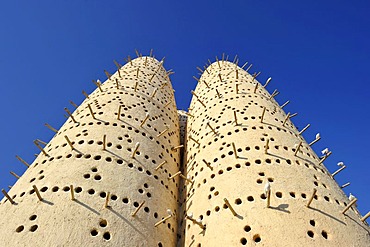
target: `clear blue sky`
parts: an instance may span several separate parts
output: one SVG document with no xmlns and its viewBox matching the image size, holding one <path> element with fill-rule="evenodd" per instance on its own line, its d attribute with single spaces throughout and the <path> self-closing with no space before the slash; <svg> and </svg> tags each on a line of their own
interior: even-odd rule
<svg viewBox="0 0 370 247">
<path fill-rule="evenodd" d="M 31 163 L 38 150 L 31 142 L 35 139 L 49 141 L 53 133 L 44 126 L 46 122 L 59 129 L 65 120 L 63 108 L 69 105 L 69 100 L 79 103 L 83 100 L 82 89 L 90 93 L 94 88 L 92 79 L 106 79 L 103 70 L 114 71 L 113 59 L 124 63 L 123 58 L 128 55 L 135 56 L 134 48 L 147 55 L 150 49 L 154 49 L 156 57 L 166 57 L 165 67 L 176 71 L 172 78 L 179 108 L 187 109 L 191 97 L 190 90 L 195 88 L 197 82 L 191 77 L 197 74 L 196 66 L 203 66 L 209 57 L 212 61 L 224 52 L 232 56 L 238 54 L 242 62 L 249 61 L 254 64 L 252 71 L 261 71 L 260 80 L 265 81 L 270 75 L 273 79 L 268 88 L 271 93 L 276 87 L 281 93 L 276 97 L 280 103 L 291 100 L 285 111 L 300 113 L 293 120 L 299 129 L 310 122 L 312 126 L 304 135 L 308 141 L 312 140 L 317 132 L 321 132 L 322 140 L 314 146 L 317 153 L 328 146 L 334 153 L 325 163 L 330 171 L 337 170 L 337 161 L 344 161 L 349 167 L 336 177 L 339 184 L 352 183 L 344 190 L 347 194 L 351 191 L 359 200 L 359 209 L 364 214 L 370 210 L 369 183 L 370 164 L 368 155 L 370 132 L 370 82 L 368 74 L 370 67 L 370 34 L 369 1 L 344 1 L 340 0 L 314 1 L 249 1 L 160 1 L 108 1 L 88 0 L 82 1 L 67 0 L 63 1 L 3 1 L 0 10 L 0 48 L 1 98 L 0 187 L 5 188 L 15 182 L 15 178 L 9 174 L 10 169 L 21 175 L 26 167 L 15 159 L 15 154 L 19 155 Z"/>
</svg>

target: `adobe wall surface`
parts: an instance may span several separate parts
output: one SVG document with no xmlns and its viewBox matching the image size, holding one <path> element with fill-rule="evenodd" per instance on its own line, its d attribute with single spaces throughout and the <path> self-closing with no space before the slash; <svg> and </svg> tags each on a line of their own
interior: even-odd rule
<svg viewBox="0 0 370 247">
<path fill-rule="evenodd" d="M 289 117 L 271 96 L 253 76 L 231 62 L 220 61 L 212 64 L 203 73 L 195 90 L 190 107 L 187 129 L 187 174 L 194 183 L 187 185 L 187 193 L 185 214 L 192 215 L 193 220 L 199 219 L 200 225 L 189 219 L 185 221 L 185 246 L 321 246 L 370 246 L 369 228 L 366 223 L 361 222 L 356 210 L 351 209 L 344 214 L 340 213 L 350 201 L 317 156 L 292 123 Z M 268 181 L 271 187 L 270 207 L 267 207 L 267 201 L 264 189 Z M 315 188 L 317 192 L 310 206 L 306 206 Z M 224 199 L 229 202 L 236 215 L 234 216 Z M 295 156 L 297 145 L 302 144 Z M 206 225 L 205 231 L 201 226 Z M 234 111 L 237 119 L 235 123 Z"/>
<path fill-rule="evenodd" d="M 177 229 L 178 182 L 179 178 L 167 179 L 180 169 L 179 149 L 170 150 L 180 144 L 178 117 L 172 87 L 165 70 L 160 62 L 150 57 L 140 57 L 129 62 L 102 84 L 101 89 L 97 88 L 73 113 L 76 124 L 70 117 L 44 149 L 47 154 L 40 153 L 35 160 L 8 193 L 14 199 L 15 205 L 5 198 L 0 203 L 0 246 L 175 246 Z M 157 227 L 154 225 L 168 215 L 167 208 L 173 212 L 173 216 Z M 39 200 L 34 190 L 33 185 L 39 190 L 43 201 Z M 73 185 L 75 200 L 71 200 L 70 185 Z M 144 202 L 143 206 L 133 218 L 132 213 Z M 65 136 L 73 143 L 73 150 L 69 145 Z M 140 144 L 133 158 L 136 143 Z M 167 162 L 160 168 L 155 170 L 162 162 Z M 148 119 L 140 126 L 148 113 Z M 94 118 L 89 109 L 89 104 L 94 114 Z M 108 208 L 104 207 L 108 197 Z M 103 150 L 104 135 L 106 148 Z M 122 111 L 118 117 L 119 105 Z"/>
</svg>

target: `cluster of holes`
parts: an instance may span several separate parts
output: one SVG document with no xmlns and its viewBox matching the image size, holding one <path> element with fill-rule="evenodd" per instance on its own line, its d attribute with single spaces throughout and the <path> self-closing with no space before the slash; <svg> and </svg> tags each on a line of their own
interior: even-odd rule
<svg viewBox="0 0 370 247">
<path fill-rule="evenodd" d="M 32 225 L 31 225 L 29 229 L 30 232 L 34 232 L 38 229 L 38 225 L 36 224 Z M 17 227 L 15 231 L 18 233 L 22 232 L 25 228 L 25 226 L 23 225 L 21 225 Z M 32 222 L 36 220 L 37 219 L 37 215 L 31 215 L 29 218 L 30 221 Z"/>
</svg>

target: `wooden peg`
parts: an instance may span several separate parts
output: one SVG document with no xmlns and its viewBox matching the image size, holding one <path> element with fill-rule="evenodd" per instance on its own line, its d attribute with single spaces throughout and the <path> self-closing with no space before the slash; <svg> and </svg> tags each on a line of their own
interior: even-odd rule
<svg viewBox="0 0 370 247">
<path fill-rule="evenodd" d="M 18 179 L 21 177 L 15 173 L 16 172 L 10 171 L 10 175 L 11 174 Z"/>
<path fill-rule="evenodd" d="M 365 222 L 365 221 L 369 216 L 370 218 L 370 212 L 369 212 L 359 220 L 363 221 L 361 222 Z"/>
<path fill-rule="evenodd" d="M 69 103 L 76 108 L 78 108 L 77 104 L 76 104 L 71 100 L 70 99 Z"/>
<path fill-rule="evenodd" d="M 210 59 L 207 59 L 207 60 L 209 64 L 209 66 L 212 66 L 212 61 L 211 63 Z M 207 66 L 207 63 L 206 64 Z"/>
<path fill-rule="evenodd" d="M 138 85 L 138 81 L 136 81 L 135 84 L 134 90 L 136 93 Z"/>
<path fill-rule="evenodd" d="M 36 139 L 37 142 L 43 144 L 43 145 L 47 145 L 47 143 L 39 139 Z"/>
<path fill-rule="evenodd" d="M 172 100 L 168 101 L 164 106 L 165 108 L 169 106 L 172 102 Z"/>
<path fill-rule="evenodd" d="M 177 151 L 179 149 L 184 147 L 184 145 L 180 145 L 172 147 L 171 148 L 172 151 Z"/>
<path fill-rule="evenodd" d="M 287 101 L 282 105 L 281 106 L 280 108 L 282 109 L 284 107 L 291 102 L 289 100 Z"/>
<path fill-rule="evenodd" d="M 301 141 L 296 148 L 294 155 L 295 156 L 298 154 L 299 150 L 303 143 L 302 141 Z"/>
<path fill-rule="evenodd" d="M 31 166 L 29 164 L 20 157 L 17 155 L 16 154 L 16 158 L 21 162 L 28 167 Z"/>
<path fill-rule="evenodd" d="M 334 176 L 338 174 L 340 172 L 346 168 L 345 164 L 344 166 L 343 166 L 336 171 L 332 174 L 331 175 L 333 179 L 334 177 Z"/>
<path fill-rule="evenodd" d="M 344 184 L 341 186 L 342 189 L 350 185 L 350 182 L 348 182 Z"/>
<path fill-rule="evenodd" d="M 106 150 L 106 135 L 103 135 L 103 150 Z"/>
<path fill-rule="evenodd" d="M 317 142 L 322 138 L 320 136 L 314 140 L 310 143 L 309 142 L 309 146 L 311 146 Z"/>
<path fill-rule="evenodd" d="M 73 151 L 74 149 L 74 148 L 72 143 L 66 134 L 64 137 L 71 148 Z"/>
<path fill-rule="evenodd" d="M 234 122 L 236 126 L 238 125 L 237 116 L 237 114 L 235 110 L 234 110 L 233 114 L 234 112 Z"/>
<path fill-rule="evenodd" d="M 198 66 L 196 67 L 198 70 L 199 71 L 202 73 L 203 73 L 203 70 L 199 67 Z"/>
<path fill-rule="evenodd" d="M 225 203 L 228 207 L 234 216 L 237 216 L 237 214 L 233 208 L 232 207 L 228 200 L 225 198 L 224 197 L 224 201 Z"/>
<path fill-rule="evenodd" d="M 289 118 L 290 118 L 290 113 L 289 111 L 285 118 L 282 125 L 284 126 Z"/>
<path fill-rule="evenodd" d="M 268 154 L 269 145 L 269 141 L 271 140 L 267 139 L 266 138 L 265 151 L 264 149 L 265 154 Z"/>
<path fill-rule="evenodd" d="M 219 72 L 218 76 L 220 80 L 220 82 L 222 82 L 222 78 L 220 73 Z"/>
<path fill-rule="evenodd" d="M 253 81 L 259 76 L 261 72 L 257 72 L 259 73 L 254 73 L 252 81 Z"/>
<path fill-rule="evenodd" d="M 160 89 L 162 89 L 169 84 L 166 82 L 165 82 L 161 84 Z"/>
<path fill-rule="evenodd" d="M 69 112 L 68 108 L 64 108 L 64 109 L 67 113 L 74 123 L 77 123 L 70 111 Z"/>
<path fill-rule="evenodd" d="M 131 158 L 134 158 L 137 151 L 140 145 L 140 144 L 138 141 L 135 145 L 135 147 L 131 155 Z"/>
<path fill-rule="evenodd" d="M 355 198 L 351 201 L 350 201 L 348 205 L 343 209 L 341 213 L 344 214 L 353 206 L 351 205 L 354 205 L 357 201 L 359 199 Z"/>
<path fill-rule="evenodd" d="M 316 194 L 317 190 L 317 188 L 316 190 L 314 187 L 313 192 L 307 204 L 306 203 L 306 207 L 310 207 L 310 205 L 314 198 Z"/>
<path fill-rule="evenodd" d="M 137 216 L 136 215 L 143 206 L 145 203 L 145 201 L 143 201 L 138 207 L 131 215 L 133 217 Z"/>
<path fill-rule="evenodd" d="M 137 68 L 136 75 L 136 76 L 138 80 L 139 72 L 139 68 Z"/>
<path fill-rule="evenodd" d="M 319 161 L 318 165 L 322 164 L 332 153 L 331 151 L 329 152 Z"/>
<path fill-rule="evenodd" d="M 111 76 L 113 76 L 106 70 L 104 70 L 104 72 L 108 79 L 111 80 Z"/>
<path fill-rule="evenodd" d="M 238 79 L 238 70 L 237 69 L 235 70 L 236 74 L 236 79 Z"/>
<path fill-rule="evenodd" d="M 131 55 L 128 55 L 127 60 L 130 64 L 132 67 L 133 65 L 132 60 L 130 56 Z"/>
<path fill-rule="evenodd" d="M 164 134 L 169 130 L 168 126 L 167 128 L 158 134 L 157 137 L 158 138 Z"/>
<path fill-rule="evenodd" d="M 236 86 L 236 94 L 240 93 L 239 92 L 239 85 L 241 85 L 237 83 Z"/>
<path fill-rule="evenodd" d="M 248 64 L 248 60 L 247 62 L 245 62 L 241 68 L 241 69 L 245 69 L 243 68 Z"/>
<path fill-rule="evenodd" d="M 119 89 L 119 82 L 117 78 L 115 79 L 116 85 L 116 89 Z"/>
<path fill-rule="evenodd" d="M 95 119 L 96 119 L 93 111 L 90 104 L 88 104 L 88 107 L 91 114 L 94 120 Z"/>
<path fill-rule="evenodd" d="M 141 121 L 140 127 L 142 127 L 148 119 L 149 117 L 149 113 L 146 113 L 146 115 L 142 122 Z"/>
<path fill-rule="evenodd" d="M 155 88 L 152 93 L 151 96 L 152 99 L 155 95 L 158 89 L 159 88 Z"/>
<path fill-rule="evenodd" d="M 147 57 L 148 59 L 147 55 L 145 58 L 144 65 L 145 67 L 147 64 Z"/>
<path fill-rule="evenodd" d="M 70 185 L 71 199 L 73 201 L 75 201 L 74 190 L 74 189 L 73 185 Z"/>
<path fill-rule="evenodd" d="M 195 183 L 193 181 L 186 177 L 182 174 L 179 174 L 179 176 L 188 182 L 192 184 Z"/>
<path fill-rule="evenodd" d="M 35 139 L 34 143 L 41 151 L 45 156 L 49 156 L 46 152 L 39 144 Z"/>
<path fill-rule="evenodd" d="M 158 66 L 157 70 L 155 71 L 149 80 L 149 82 L 151 82 L 155 76 L 157 72 L 158 72 L 161 67 L 161 66 L 162 65 Z"/>
<path fill-rule="evenodd" d="M 234 142 L 232 142 L 232 146 L 235 158 L 238 159 L 238 157 L 236 147 Z"/>
<path fill-rule="evenodd" d="M 118 77 L 121 78 L 122 78 L 121 74 L 120 69 L 117 70 L 118 74 Z M 117 82 L 117 77 L 116 80 Z"/>
<path fill-rule="evenodd" d="M 89 97 L 87 93 L 83 90 L 82 93 L 88 100 L 89 98 Z"/>
<path fill-rule="evenodd" d="M 193 117 L 195 116 L 189 113 L 190 112 L 185 112 L 185 114 L 189 117 Z"/>
<path fill-rule="evenodd" d="M 217 56 L 216 55 L 216 59 L 219 69 L 221 69 L 221 67 Z"/>
<path fill-rule="evenodd" d="M 253 93 L 257 93 L 256 92 L 258 88 L 259 83 L 257 82 L 256 81 L 256 85 L 255 85 Z"/>
<path fill-rule="evenodd" d="M 266 81 L 264 85 L 263 86 L 265 89 L 269 83 L 270 83 L 272 79 L 270 76 Z"/>
<path fill-rule="evenodd" d="M 300 135 L 306 130 L 310 127 L 310 124 L 308 124 L 299 132 L 299 136 Z"/>
<path fill-rule="evenodd" d="M 209 122 L 207 122 L 207 126 L 211 129 L 214 134 L 217 134 L 216 130 L 211 126 Z"/>
<path fill-rule="evenodd" d="M 216 91 L 216 92 L 219 98 L 221 98 L 221 96 L 217 88 Z"/>
<path fill-rule="evenodd" d="M 96 81 L 94 80 L 91 81 L 99 88 L 100 92 L 104 92 L 103 91 L 101 87 L 101 84 L 99 80 Z"/>
<path fill-rule="evenodd" d="M 201 229 L 205 230 L 206 228 L 207 227 L 203 224 L 202 224 L 200 219 L 196 220 L 191 216 L 189 215 L 187 215 L 186 218 L 193 222 L 193 223 L 198 225 Z"/>
<path fill-rule="evenodd" d="M 135 50 L 135 54 L 136 52 L 137 57 L 140 57 L 140 55 L 138 51 L 137 50 L 136 48 Z"/>
<path fill-rule="evenodd" d="M 206 166 L 210 168 L 212 171 L 213 169 L 213 167 L 209 164 L 211 163 L 208 163 L 205 159 L 201 160 L 206 164 Z"/>
<path fill-rule="evenodd" d="M 196 99 L 200 102 L 203 107 L 207 107 L 206 106 L 203 101 L 198 98 Z"/>
<path fill-rule="evenodd" d="M 180 175 L 181 173 L 181 171 L 179 171 L 177 172 L 171 176 L 167 178 L 169 179 L 167 180 L 170 180 Z"/>
<path fill-rule="evenodd" d="M 165 161 L 164 161 L 158 165 L 155 169 L 156 171 L 162 167 L 163 165 L 167 163 L 166 159 Z"/>
<path fill-rule="evenodd" d="M 277 90 L 276 88 L 270 96 L 269 99 L 270 100 L 279 94 L 279 92 Z"/>
<path fill-rule="evenodd" d="M 51 130 L 56 133 L 59 131 L 57 130 L 48 124 L 46 122 L 44 125 Z"/>
<path fill-rule="evenodd" d="M 151 49 L 150 52 L 149 56 L 152 57 L 153 53 L 153 49 Z"/>
<path fill-rule="evenodd" d="M 204 70 L 209 74 L 210 74 L 206 67 L 207 66 L 203 66 Z"/>
<path fill-rule="evenodd" d="M 235 55 L 234 59 L 233 60 L 234 65 L 235 64 L 237 60 L 238 56 L 239 55 Z"/>
<path fill-rule="evenodd" d="M 165 217 L 154 225 L 155 227 L 159 226 L 161 223 L 165 223 L 164 222 L 172 217 L 172 213 L 171 210 L 168 209 L 167 212 L 168 212 L 168 216 Z"/>
<path fill-rule="evenodd" d="M 189 136 L 189 140 L 190 139 L 196 143 L 198 145 L 200 145 L 199 141 L 198 141 L 191 136 Z"/>
<path fill-rule="evenodd" d="M 222 53 L 222 62 L 224 62 L 225 57 L 225 53 Z"/>
<path fill-rule="evenodd" d="M 121 69 L 122 65 L 120 64 L 115 60 L 113 60 L 113 61 L 117 68 L 117 70 Z"/>
<path fill-rule="evenodd" d="M 260 122 L 263 123 L 263 119 L 265 114 L 266 108 L 267 107 L 264 107 L 262 113 Z"/>
<path fill-rule="evenodd" d="M 253 65 L 254 64 L 250 64 L 248 68 L 247 67 L 246 72 L 248 72 Z"/>
<path fill-rule="evenodd" d="M 37 185 L 33 185 L 33 188 L 39 200 L 40 201 L 44 200 L 43 199 L 41 196 L 39 191 L 37 187 L 35 186 Z"/>
<path fill-rule="evenodd" d="M 298 115 L 298 113 L 293 113 L 295 114 L 291 114 L 289 117 L 290 119 Z"/>
<path fill-rule="evenodd" d="M 104 206 L 104 208 L 110 208 L 109 204 L 110 192 L 108 192 L 106 198 Z"/>
<path fill-rule="evenodd" d="M 9 201 L 11 204 L 15 204 L 15 202 L 8 194 L 3 188 L 2 190 L 1 190 L 4 195 Z"/>
<path fill-rule="evenodd" d="M 191 94 L 197 98 L 198 98 L 198 95 L 192 90 L 191 89 Z"/>
<path fill-rule="evenodd" d="M 267 196 L 266 194 L 267 200 L 267 208 L 271 207 L 270 206 L 271 196 L 271 190 L 269 190 L 266 192 Z"/>
<path fill-rule="evenodd" d="M 122 105 L 119 105 L 117 117 L 117 120 L 120 120 L 121 111 Z"/>
</svg>

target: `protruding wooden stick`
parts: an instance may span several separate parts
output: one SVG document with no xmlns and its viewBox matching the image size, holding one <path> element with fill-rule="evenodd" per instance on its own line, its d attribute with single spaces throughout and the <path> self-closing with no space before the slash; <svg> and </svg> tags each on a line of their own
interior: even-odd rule
<svg viewBox="0 0 370 247">
<path fill-rule="evenodd" d="M 51 130 L 56 133 L 59 131 L 57 130 L 48 124 L 46 122 L 44 125 Z"/>
<path fill-rule="evenodd" d="M 279 92 L 277 90 L 276 88 L 270 96 L 269 99 L 270 100 L 279 94 Z"/>
<path fill-rule="evenodd" d="M 370 218 L 370 212 L 369 212 L 359 220 L 363 221 L 361 222 L 365 222 L 365 221 L 369 216 Z"/>
<path fill-rule="evenodd" d="M 137 216 L 136 215 L 143 206 L 145 203 L 145 201 L 143 201 L 138 207 L 131 215 L 133 217 Z"/>
<path fill-rule="evenodd" d="M 9 201 L 11 204 L 15 204 L 15 202 L 8 194 L 3 188 L 2 190 L 1 190 L 4 195 Z"/>
<path fill-rule="evenodd" d="M 299 136 L 300 135 L 310 127 L 310 124 L 308 124 L 299 132 Z"/>
<path fill-rule="evenodd" d="M 322 164 L 332 153 L 331 151 L 329 152 L 319 161 L 318 165 Z"/>
<path fill-rule="evenodd" d="M 282 125 L 284 126 L 289 118 L 290 118 L 290 113 L 289 111 L 285 118 Z"/>
<path fill-rule="evenodd" d="M 136 52 L 137 57 L 140 57 L 140 55 L 138 51 L 137 50 L 136 48 L 135 50 L 135 54 Z"/>
<path fill-rule="evenodd" d="M 257 81 L 253 92 L 256 93 L 259 83 Z"/>
<path fill-rule="evenodd" d="M 332 174 L 331 175 L 334 179 L 334 176 L 338 174 L 340 172 L 346 168 L 345 164 L 344 166 L 343 166 L 336 171 Z"/>
<path fill-rule="evenodd" d="M 239 92 L 239 85 L 241 85 L 237 83 L 236 86 L 236 94 L 240 93 Z"/>
<path fill-rule="evenodd" d="M 44 200 L 43 199 L 41 196 L 39 191 L 37 187 L 35 186 L 37 185 L 33 185 L 33 188 L 39 200 L 40 201 Z"/>
<path fill-rule="evenodd" d="M 272 78 L 270 76 L 266 81 L 264 85 L 263 86 L 264 88 L 268 86 L 267 85 L 271 82 Z"/>
<path fill-rule="evenodd" d="M 169 215 L 165 217 L 154 225 L 155 227 L 159 226 L 159 225 L 167 220 L 172 217 L 172 213 L 173 212 L 169 213 Z M 167 211 L 170 212 L 170 210 Z"/>
<path fill-rule="evenodd" d="M 210 88 L 208 84 L 204 79 L 203 82 L 206 86 L 208 88 Z"/>
<path fill-rule="evenodd" d="M 341 186 L 342 189 L 350 185 L 350 182 L 348 182 L 344 184 Z"/>
<path fill-rule="evenodd" d="M 10 171 L 10 175 L 11 174 L 18 179 L 21 177 L 15 173 L 16 172 Z"/>
<path fill-rule="evenodd" d="M 75 119 L 71 113 L 68 109 L 69 108 L 64 108 L 64 109 L 69 116 L 75 124 L 76 123 L 77 123 Z"/>
<path fill-rule="evenodd" d="M 184 147 L 184 145 L 180 145 L 176 146 L 170 148 L 172 149 L 170 150 L 175 151 L 179 149 Z"/>
<path fill-rule="evenodd" d="M 216 90 L 215 88 L 218 98 L 221 98 L 221 96 L 217 88 Z"/>
<path fill-rule="evenodd" d="M 74 148 L 72 143 L 66 134 L 64 137 L 71 148 L 73 151 L 74 149 Z"/>
<path fill-rule="evenodd" d="M 140 144 L 138 141 L 135 145 L 135 147 L 131 155 L 131 158 L 134 158 L 137 151 L 140 145 Z"/>
<path fill-rule="evenodd" d="M 102 91 L 100 80 L 94 81 L 96 80 L 92 80 L 93 83 L 99 88 L 100 92 L 103 92 L 103 89 Z"/>
<path fill-rule="evenodd" d="M 209 164 L 211 163 L 208 163 L 205 159 L 201 160 L 206 164 L 206 166 L 210 168 L 212 171 L 213 169 L 213 167 Z"/>
<path fill-rule="evenodd" d="M 122 65 L 120 64 L 115 60 L 113 60 L 113 61 L 116 66 L 118 70 L 121 69 Z"/>
<path fill-rule="evenodd" d="M 264 149 L 265 154 L 268 154 L 269 145 L 269 141 L 271 140 L 267 139 L 266 138 L 265 151 Z"/>
<path fill-rule="evenodd" d="M 237 69 L 235 70 L 236 74 L 236 79 L 238 79 L 238 70 Z"/>
<path fill-rule="evenodd" d="M 158 89 L 159 88 L 155 88 L 152 93 L 151 95 L 151 99 L 152 98 L 155 96 Z"/>
<path fill-rule="evenodd" d="M 352 206 L 353 205 L 357 202 L 358 199 L 356 198 L 351 201 L 349 203 L 342 211 L 341 213 L 344 214 L 349 210 Z"/>
<path fill-rule="evenodd" d="M 247 62 L 245 62 L 241 68 L 241 69 L 245 69 L 243 68 L 248 64 L 248 60 Z"/>
<path fill-rule="evenodd" d="M 216 55 L 216 59 L 219 69 L 221 69 L 221 67 L 217 56 Z"/>
<path fill-rule="evenodd" d="M 236 147 L 234 142 L 232 142 L 232 146 L 234 154 L 234 156 L 237 160 L 238 157 Z"/>
<path fill-rule="evenodd" d="M 158 134 L 157 137 L 158 138 L 164 134 L 169 130 L 168 126 L 167 128 Z"/>
<path fill-rule="evenodd" d="M 152 57 L 153 53 L 153 49 L 151 49 L 150 52 L 149 56 Z"/>
<path fill-rule="evenodd" d="M 199 82 L 199 79 L 197 77 L 193 76 L 194 79 L 198 82 Z"/>
<path fill-rule="evenodd" d="M 75 200 L 74 191 L 74 186 L 72 185 L 70 185 L 71 199 L 73 202 Z"/>
<path fill-rule="evenodd" d="M 294 155 L 295 157 L 298 153 L 300 148 L 303 143 L 302 141 L 301 141 L 296 148 Z"/>
<path fill-rule="evenodd" d="M 88 107 L 91 114 L 94 120 L 95 119 L 96 119 L 93 111 L 90 104 L 88 104 Z"/>
<path fill-rule="evenodd" d="M 313 190 L 313 192 L 307 204 L 306 203 L 306 207 L 310 207 L 310 205 L 316 194 L 317 190 L 315 187 Z"/>
<path fill-rule="evenodd" d="M 298 113 L 293 113 L 295 114 L 291 114 L 289 118 L 292 118 L 298 115 Z"/>
<path fill-rule="evenodd" d="M 113 76 L 106 70 L 104 70 L 104 72 L 108 79 L 111 80 L 111 76 Z"/>
<path fill-rule="evenodd" d="M 70 99 L 69 103 L 76 108 L 78 108 L 78 105 L 76 104 L 71 100 Z"/>
<path fill-rule="evenodd" d="M 238 125 L 237 116 L 237 114 L 235 110 L 233 111 L 234 115 L 234 121 L 235 125 Z"/>
<path fill-rule="evenodd" d="M 106 135 L 103 135 L 103 150 L 106 150 Z"/>
<path fill-rule="evenodd" d="M 309 146 L 311 146 L 317 142 L 322 138 L 320 136 L 314 140 L 310 143 L 309 142 Z"/>
<path fill-rule="evenodd" d="M 204 70 L 209 74 L 210 74 L 206 67 L 207 66 L 203 66 Z"/>
<path fill-rule="evenodd" d="M 247 67 L 246 72 L 248 72 L 253 65 L 254 64 L 250 64 L 248 68 Z"/>
<path fill-rule="evenodd" d="M 234 216 L 237 216 L 237 214 L 227 199 L 228 198 L 224 198 L 224 201 L 225 203 L 228 207 Z"/>
<path fill-rule="evenodd" d="M 267 199 L 267 208 L 271 207 L 270 206 L 271 196 L 271 190 L 268 190 L 266 194 L 268 195 L 266 195 Z"/>
<path fill-rule="evenodd" d="M 265 114 L 266 108 L 267 107 L 263 107 L 263 109 L 260 122 L 263 123 L 263 119 Z"/>
<path fill-rule="evenodd" d="M 189 140 L 190 139 L 196 143 L 198 145 L 200 145 L 199 141 L 198 141 L 191 136 L 189 136 Z"/>
<path fill-rule="evenodd" d="M 40 143 L 44 145 L 47 145 L 47 143 L 39 139 L 36 139 L 36 142 Z"/>
<path fill-rule="evenodd" d="M 286 106 L 286 105 L 290 103 L 289 99 L 288 101 L 287 101 L 282 105 L 280 107 L 281 109 Z"/>
<path fill-rule="evenodd" d="M 262 73 L 260 72 L 256 73 L 254 73 L 252 81 L 253 81 Z"/>
<path fill-rule="evenodd" d="M 121 111 L 122 105 L 119 105 L 117 116 L 117 120 L 120 120 Z"/>
<path fill-rule="evenodd" d="M 222 82 L 222 78 L 220 73 L 219 72 L 218 76 L 220 80 L 220 82 Z"/>
<path fill-rule="evenodd" d="M 138 81 L 136 81 L 135 84 L 134 90 L 136 93 L 138 85 Z"/>
<path fill-rule="evenodd" d="M 128 55 L 127 60 L 130 64 L 132 67 L 133 65 L 130 55 Z"/>
<path fill-rule="evenodd" d="M 180 175 L 181 173 L 181 171 L 179 171 L 177 172 L 171 176 L 167 178 L 169 179 L 167 180 L 170 180 Z"/>
<path fill-rule="evenodd" d="M 206 107 L 206 106 L 203 101 L 198 98 L 197 99 L 202 105 L 202 106 Z"/>
<path fill-rule="evenodd" d="M 167 163 L 166 159 L 165 161 L 164 161 L 158 165 L 155 169 L 156 171 L 161 168 L 161 167 Z"/>
<path fill-rule="evenodd" d="M 35 139 L 34 143 L 41 151 L 44 155 L 48 156 L 48 155 L 45 150 L 41 147 L 37 141 Z"/>
<path fill-rule="evenodd" d="M 87 93 L 83 90 L 82 93 L 88 100 L 89 98 L 89 97 Z"/>
<path fill-rule="evenodd" d="M 191 216 L 187 215 L 186 218 L 193 222 L 195 224 L 197 224 L 200 228 L 204 230 L 205 228 L 206 230 L 206 226 L 205 225 L 201 223 L 201 221 L 196 220 Z"/>
<path fill-rule="evenodd" d="M 196 69 L 202 73 L 203 73 L 203 70 L 199 67 L 197 65 Z"/>
<path fill-rule="evenodd" d="M 117 78 L 115 80 L 116 85 L 116 89 L 119 89 L 119 82 Z"/>
<path fill-rule="evenodd" d="M 108 192 L 106 198 L 104 206 L 104 208 L 108 208 L 111 207 L 107 204 L 109 204 L 110 192 Z"/>
<path fill-rule="evenodd" d="M 190 117 L 194 117 L 194 115 L 190 114 L 192 113 L 186 112 L 185 113 L 186 115 Z"/>
<path fill-rule="evenodd" d="M 196 91 L 191 90 L 191 94 L 197 98 L 198 98 L 198 95 L 194 92 Z"/>
<path fill-rule="evenodd" d="M 172 102 L 172 100 L 168 101 L 164 106 L 165 108 L 169 106 Z"/>
<path fill-rule="evenodd" d="M 207 122 L 207 126 L 211 129 L 214 134 L 217 134 L 216 130 L 211 126 L 209 122 Z"/>
<path fill-rule="evenodd" d="M 28 167 L 31 166 L 29 164 L 20 157 L 17 155 L 16 154 L 16 158 L 21 162 Z"/>
<path fill-rule="evenodd" d="M 149 117 L 149 113 L 146 113 L 146 115 L 144 119 L 142 121 L 140 125 L 140 127 L 142 127 L 148 119 Z"/>
</svg>

